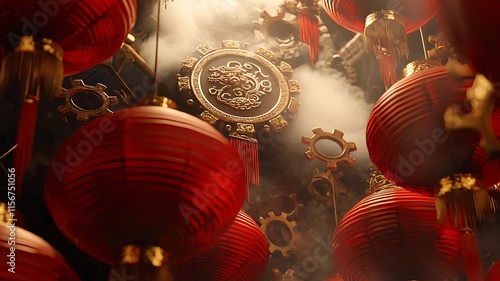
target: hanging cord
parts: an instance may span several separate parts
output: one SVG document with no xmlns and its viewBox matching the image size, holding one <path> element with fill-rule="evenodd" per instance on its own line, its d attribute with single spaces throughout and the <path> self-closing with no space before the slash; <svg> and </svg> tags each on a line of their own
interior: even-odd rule
<svg viewBox="0 0 500 281">
<path fill-rule="evenodd" d="M 423 49 L 424 53 L 424 56 L 426 60 L 428 59 L 428 55 L 427 51 L 424 37 L 423 30 L 424 29 L 420 28 L 420 33 L 422 44 Z"/>
</svg>

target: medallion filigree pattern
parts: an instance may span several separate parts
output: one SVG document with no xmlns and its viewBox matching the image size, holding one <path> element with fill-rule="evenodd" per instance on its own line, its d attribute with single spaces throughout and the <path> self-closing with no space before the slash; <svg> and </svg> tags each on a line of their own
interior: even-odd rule
<svg viewBox="0 0 500 281">
<path fill-rule="evenodd" d="M 209 94 L 216 96 L 218 101 L 239 110 L 248 110 L 259 107 L 262 104 L 261 97 L 272 91 L 272 83 L 266 79 L 269 75 L 264 74 L 259 66 L 250 62 L 243 63 L 236 61 L 229 61 L 225 66 L 213 67 L 209 69 L 211 73 L 208 78 L 209 82 L 218 84 L 213 86 L 209 90 Z"/>
</svg>

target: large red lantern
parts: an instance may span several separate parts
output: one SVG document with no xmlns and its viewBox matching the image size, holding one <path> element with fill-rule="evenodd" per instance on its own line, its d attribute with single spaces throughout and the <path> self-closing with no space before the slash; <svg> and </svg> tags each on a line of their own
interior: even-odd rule
<svg viewBox="0 0 500 281">
<path fill-rule="evenodd" d="M 160 269 L 169 271 L 167 259 L 180 259 L 199 253 L 213 244 L 229 225 L 243 204 L 245 193 L 245 175 L 238 155 L 226 139 L 207 123 L 187 114 L 171 109 L 151 107 L 140 107 L 120 111 L 97 119 L 77 131 L 59 148 L 52 161 L 46 178 L 45 195 L 47 206 L 58 228 L 81 249 L 99 259 L 114 265 L 120 262 L 120 267 L 141 261 L 140 255 L 159 258 L 164 262 L 149 261 Z"/>
<path fill-rule="evenodd" d="M 489 269 L 486 275 L 485 280 L 486 281 L 500 281 L 500 261 L 496 261 Z"/>
<path fill-rule="evenodd" d="M 0 3 L 0 45 L 12 50 L 18 45 L 21 36 L 33 36 L 37 38 L 48 38 L 60 45 L 64 52 L 64 71 L 65 75 L 75 74 L 94 66 L 109 58 L 118 50 L 136 21 L 136 0 L 103 0 L 99 1 L 87 0 L 53 0 L 49 1 L 27 0 L 5 0 Z"/>
<path fill-rule="evenodd" d="M 396 64 L 397 59 L 408 56 L 409 52 L 407 44 L 406 35 L 420 28 L 434 16 L 438 10 L 438 0 L 422 0 L 418 1 L 408 0 L 389 1 L 385 0 L 323 0 L 325 9 L 332 19 L 342 26 L 356 33 L 364 33 L 368 49 L 377 56 L 381 63 L 381 70 L 384 82 L 387 88 L 397 81 Z"/>
<path fill-rule="evenodd" d="M 270 258 L 269 249 L 269 245 L 266 236 L 261 232 L 260 228 L 250 216 L 240 211 L 227 231 L 220 238 L 215 247 L 211 248 L 202 254 L 187 259 L 174 265 L 175 278 L 178 280 L 189 281 L 201 280 L 208 281 L 260 281 L 265 272 Z"/>
<path fill-rule="evenodd" d="M 433 197 L 428 196 L 401 188 L 393 188 L 380 191 L 367 196 L 355 205 L 344 217 L 335 232 L 332 247 L 335 270 L 341 275 L 344 280 L 357 281 L 429 280 L 433 281 L 452 280 L 464 273 L 460 253 L 461 249 L 460 230 L 448 224 L 439 223 L 436 218 L 436 211 Z"/>
<path fill-rule="evenodd" d="M 40 100 L 53 98 L 61 89 L 63 74 L 68 75 L 83 71 L 111 57 L 120 47 L 135 22 L 136 16 L 136 0 L 51 0 L 47 1 L 29 0 L 5 0 L 0 2 L 0 48 L 11 52 L 3 58 L 0 76 L 0 101 L 12 102 L 20 110 L 16 141 L 17 147 L 14 153 L 14 166 L 19 177 L 17 181 L 18 185 L 16 192 L 20 197 L 24 171 L 30 163 L 37 113 L 37 104 Z"/>
<path fill-rule="evenodd" d="M 500 39 L 497 35 L 500 30 L 500 22 L 498 19 L 498 12 L 500 9 L 500 2 L 493 0 L 440 0 L 441 6 L 440 11 L 443 29 L 449 36 L 455 47 L 467 57 L 474 69 L 483 74 L 494 81 L 498 81 L 500 73 L 500 55 L 498 51 L 500 47 Z"/>
<path fill-rule="evenodd" d="M 445 67 L 438 67 L 418 72 L 399 81 L 388 90 L 377 102 L 369 118 L 367 126 L 367 145 L 371 159 L 384 176 L 401 187 L 433 190 L 442 178 L 458 173 L 471 172 L 470 161 L 473 152 L 479 141 L 479 135 L 471 131 L 447 132 L 444 123 L 443 114 L 448 106 L 454 104 L 463 104 L 465 109 L 466 90 L 470 85 L 470 81 L 459 81 L 449 75 Z"/>
<path fill-rule="evenodd" d="M 56 251 L 53 247 L 40 237 L 24 229 L 14 226 L 8 226 L 0 225 L 0 261 L 2 265 L 0 273 L 0 280 L 19 281 L 30 281 L 34 280 L 47 281 L 80 281 L 79 277 L 68 264 L 60 253 Z"/>
</svg>

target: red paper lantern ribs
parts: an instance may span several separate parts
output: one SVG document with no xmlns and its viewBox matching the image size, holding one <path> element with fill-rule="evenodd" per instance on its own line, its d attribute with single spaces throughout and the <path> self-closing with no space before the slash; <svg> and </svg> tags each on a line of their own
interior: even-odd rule
<svg viewBox="0 0 500 281">
<path fill-rule="evenodd" d="M 96 258 L 115 265 L 120 259 L 120 255 L 127 245 L 158 246 L 164 251 L 163 256 L 181 259 L 201 252 L 215 242 L 230 224 L 243 204 L 246 184 L 243 168 L 238 155 L 226 139 L 207 123 L 189 115 L 172 109 L 149 107 L 140 107 L 120 111 L 97 119 L 75 132 L 59 149 L 52 160 L 46 180 L 45 195 L 47 206 L 58 228 L 79 247 Z"/>
</svg>

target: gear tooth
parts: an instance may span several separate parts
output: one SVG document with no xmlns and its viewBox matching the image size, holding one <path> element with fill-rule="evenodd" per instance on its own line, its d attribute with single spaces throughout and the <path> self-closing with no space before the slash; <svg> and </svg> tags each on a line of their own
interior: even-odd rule
<svg viewBox="0 0 500 281">
<path fill-rule="evenodd" d="M 345 160 L 349 166 L 350 166 L 354 165 L 356 161 L 352 156 L 349 156 L 345 158 Z"/>
<path fill-rule="evenodd" d="M 312 139 L 309 137 L 303 136 L 301 139 L 301 143 L 310 146 L 311 144 Z"/>
<path fill-rule="evenodd" d="M 296 221 L 290 221 L 290 225 L 292 228 L 297 226 L 297 225 Z"/>
<path fill-rule="evenodd" d="M 261 218 L 260 216 L 259 221 L 262 225 L 265 221 L 266 220 L 262 217 Z"/>
<path fill-rule="evenodd" d="M 355 143 L 353 142 L 348 142 L 347 145 L 347 149 L 349 149 L 351 151 L 357 151 L 357 147 Z"/>
<path fill-rule="evenodd" d="M 337 169 L 337 165 L 336 161 L 328 161 L 327 164 L 327 168 L 332 170 L 336 170 Z"/>
<path fill-rule="evenodd" d="M 274 218 L 275 216 L 274 211 L 273 213 L 272 211 L 268 213 L 268 215 L 270 218 Z"/>
<path fill-rule="evenodd" d="M 78 114 L 77 115 L 77 120 L 82 122 L 86 122 L 89 121 L 89 115 L 87 113 L 83 112 Z"/>
<path fill-rule="evenodd" d="M 75 79 L 77 80 L 73 80 L 72 83 L 73 86 L 85 86 L 85 82 L 84 84 L 83 80 L 79 79 Z"/>
<path fill-rule="evenodd" d="M 315 134 L 319 134 L 324 133 L 324 130 L 322 128 L 318 127 L 315 128 L 311 131 Z"/>
<path fill-rule="evenodd" d="M 281 212 L 279 216 L 281 218 L 286 220 L 287 216 L 288 215 L 283 212 Z"/>
<path fill-rule="evenodd" d="M 107 89 L 107 88 L 104 84 L 98 83 L 97 83 L 95 87 L 95 88 L 99 90 L 103 90 L 103 91 Z M 105 92 L 104 94 L 107 96 L 107 95 Z"/>
<path fill-rule="evenodd" d="M 309 161 L 314 160 L 317 156 L 315 152 L 314 154 L 314 152 L 310 150 L 306 152 L 305 155 Z"/>
<path fill-rule="evenodd" d="M 276 246 L 274 244 L 270 243 L 269 246 L 269 250 L 272 254 L 273 253 L 278 250 Z"/>
<path fill-rule="evenodd" d="M 343 138 L 344 134 L 342 131 L 335 129 L 335 131 L 334 129 L 332 133 L 333 135 L 334 136 L 339 138 Z"/>
<path fill-rule="evenodd" d="M 69 105 L 65 104 L 61 105 L 60 104 L 57 108 L 59 112 L 63 114 L 67 113 L 71 111 L 71 107 L 70 109 Z"/>
</svg>

